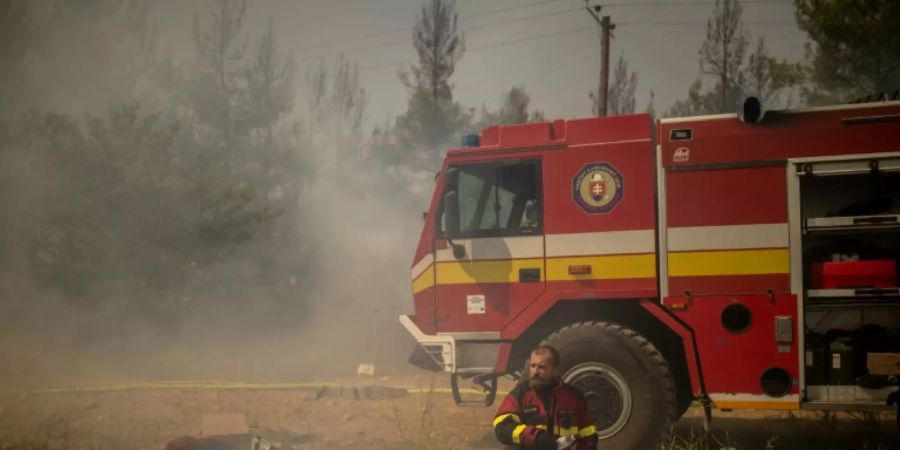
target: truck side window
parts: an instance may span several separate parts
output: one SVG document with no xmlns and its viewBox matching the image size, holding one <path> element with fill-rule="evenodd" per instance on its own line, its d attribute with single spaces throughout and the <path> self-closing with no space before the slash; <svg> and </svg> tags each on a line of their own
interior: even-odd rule
<svg viewBox="0 0 900 450">
<path fill-rule="evenodd" d="M 480 163 L 455 166 L 459 172 L 457 187 L 459 207 L 459 235 L 472 237 L 526 234 L 535 234 L 540 232 L 541 224 L 541 210 L 539 200 L 539 161 L 534 160 L 498 163 Z M 443 213 L 440 221 L 441 229 L 446 229 Z"/>
<path fill-rule="evenodd" d="M 460 232 L 465 232 L 473 230 L 490 229 L 496 227 L 492 220 L 494 216 L 493 212 L 496 208 L 495 200 L 496 196 L 496 172 L 492 164 L 480 164 L 461 167 L 458 184 L 460 219 Z"/>
</svg>

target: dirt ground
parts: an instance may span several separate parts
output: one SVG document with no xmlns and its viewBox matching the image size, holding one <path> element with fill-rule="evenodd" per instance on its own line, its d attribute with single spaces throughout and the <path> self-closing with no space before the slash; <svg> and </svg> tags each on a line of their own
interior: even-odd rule
<svg viewBox="0 0 900 450">
<path fill-rule="evenodd" d="M 0 450 L 148 449 L 161 450 L 169 440 L 182 435 L 200 435 L 201 416 L 225 413 L 242 413 L 251 429 L 282 440 L 283 448 L 316 449 L 499 449 L 489 426 L 496 407 L 455 407 L 444 376 L 422 375 L 345 380 L 328 386 L 267 384 L 261 385 L 178 383 L 106 386 L 98 389 L 83 387 L 51 390 L 9 391 L 0 394 Z M 665 449 L 733 448 L 738 449 L 899 449 L 900 439 L 892 414 L 885 414 L 880 423 L 844 414 L 827 417 L 819 413 L 715 412 L 711 445 L 701 448 L 702 413 L 692 408 L 677 425 Z"/>
</svg>

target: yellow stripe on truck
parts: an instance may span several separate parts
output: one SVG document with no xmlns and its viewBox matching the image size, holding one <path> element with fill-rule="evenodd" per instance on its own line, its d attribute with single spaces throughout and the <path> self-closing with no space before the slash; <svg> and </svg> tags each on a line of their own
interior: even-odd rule
<svg viewBox="0 0 900 450">
<path fill-rule="evenodd" d="M 767 249 L 765 250 L 741 250 L 719 251 L 686 252 L 668 253 L 668 276 L 715 276 L 738 275 L 775 274 L 789 274 L 789 253 L 787 249 Z"/>
<path fill-rule="evenodd" d="M 622 279 L 651 278 L 656 277 L 656 263 L 655 254 L 614 255 L 575 257 L 547 258 L 547 279 L 551 281 Z M 591 266 L 591 274 L 577 275 L 569 274 L 569 266 Z"/>
<path fill-rule="evenodd" d="M 789 274 L 789 253 L 787 249 L 764 249 L 760 250 L 739 250 L 684 252 L 670 252 L 668 256 L 668 275 L 673 277 L 682 276 L 715 276 L 769 274 Z M 656 265 L 655 254 L 583 256 L 579 257 L 551 257 L 546 259 L 546 273 L 541 269 L 541 281 L 560 281 L 651 278 L 656 277 Z M 539 258 L 454 262 L 438 262 L 436 268 L 437 285 L 455 284 L 510 283 L 518 282 L 520 268 L 543 268 L 544 260 Z M 435 276 L 431 269 L 427 269 L 413 281 L 413 294 L 431 287 L 435 284 Z M 591 273 L 582 275 L 569 274 L 569 266 L 591 266 Z"/>
<path fill-rule="evenodd" d="M 439 262 L 436 267 L 437 285 L 493 283 L 514 283 L 519 281 L 519 270 L 529 268 L 541 269 L 541 281 L 559 281 L 652 278 L 656 275 L 655 267 L 656 263 L 654 254 L 641 254 L 637 255 L 615 255 L 580 257 L 547 258 L 546 275 L 543 270 L 544 260 L 537 258 L 506 260 L 451 262 Z M 588 265 L 592 267 L 591 274 L 581 275 L 569 275 L 569 266 Z M 432 285 L 422 278 L 424 274 L 414 281 L 414 292 L 418 292 Z"/>
<path fill-rule="evenodd" d="M 434 285 L 434 275 L 433 271 L 431 267 L 429 267 L 414 280 L 412 284 L 413 293 L 416 294 Z"/>
<path fill-rule="evenodd" d="M 530 258 L 528 259 L 454 262 L 441 262 L 436 265 L 436 280 L 438 285 L 451 284 L 509 283 L 519 282 L 519 269 L 538 268 L 541 272 L 541 281 L 544 281 L 544 260 L 540 258 Z"/>
</svg>

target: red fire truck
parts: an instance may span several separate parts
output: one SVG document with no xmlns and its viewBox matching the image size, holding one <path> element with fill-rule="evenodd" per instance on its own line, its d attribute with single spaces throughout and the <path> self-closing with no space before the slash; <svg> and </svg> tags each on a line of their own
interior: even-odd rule
<svg viewBox="0 0 900 450">
<path fill-rule="evenodd" d="M 756 99 L 750 98 L 741 113 L 653 121 L 645 114 L 490 127 L 447 152 L 426 217 L 411 271 L 415 314 L 399 318 L 419 344 L 410 362 L 450 373 L 456 402 L 464 404 L 458 380 L 471 379 L 486 395 L 479 403 L 492 404 L 499 376 L 518 376 L 531 349 L 542 342 L 560 350 L 562 377 L 585 393 L 605 449 L 650 448 L 695 400 L 703 406 L 708 419 L 711 409 L 844 410 L 888 409 L 897 396 L 900 371 L 900 298 L 896 276 L 900 250 L 900 101 L 764 112 Z"/>
</svg>

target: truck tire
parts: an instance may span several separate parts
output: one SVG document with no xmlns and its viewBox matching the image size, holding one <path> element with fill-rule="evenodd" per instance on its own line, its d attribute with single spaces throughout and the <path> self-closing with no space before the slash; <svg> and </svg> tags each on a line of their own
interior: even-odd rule
<svg viewBox="0 0 900 450">
<path fill-rule="evenodd" d="M 675 419 L 677 402 L 674 380 L 667 362 L 654 345 L 633 330 L 613 323 L 601 322 L 581 322 L 561 328 L 542 342 L 557 349 L 560 355 L 559 373 L 566 382 L 580 389 L 585 396 L 597 427 L 601 448 L 613 450 L 639 450 L 659 448 L 659 444 Z"/>
</svg>

